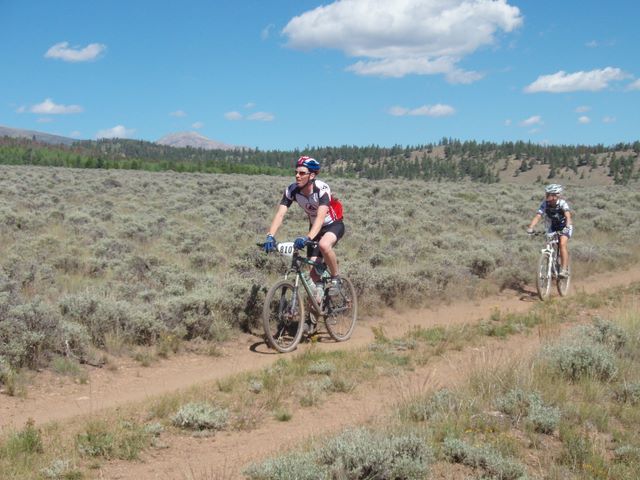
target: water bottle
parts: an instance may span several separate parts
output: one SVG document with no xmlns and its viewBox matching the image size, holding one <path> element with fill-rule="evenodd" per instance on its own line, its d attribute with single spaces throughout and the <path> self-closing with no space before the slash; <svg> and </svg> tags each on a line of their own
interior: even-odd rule
<svg viewBox="0 0 640 480">
<path fill-rule="evenodd" d="M 322 303 L 324 295 L 324 285 L 322 281 L 318 281 L 320 282 L 315 283 L 315 298 L 319 306 L 322 307 Z"/>
</svg>

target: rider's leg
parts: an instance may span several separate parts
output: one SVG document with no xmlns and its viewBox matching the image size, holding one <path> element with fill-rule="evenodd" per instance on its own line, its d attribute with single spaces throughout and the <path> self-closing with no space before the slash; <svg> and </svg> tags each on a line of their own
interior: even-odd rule
<svg viewBox="0 0 640 480">
<path fill-rule="evenodd" d="M 563 270 L 567 270 L 569 265 L 568 239 L 568 236 L 560 235 L 559 240 L 561 265 Z"/>
<path fill-rule="evenodd" d="M 339 272 L 337 257 L 333 248 L 338 240 L 337 236 L 331 232 L 326 232 L 319 241 L 319 247 L 321 251 L 326 264 L 332 276 L 337 276 Z"/>
</svg>

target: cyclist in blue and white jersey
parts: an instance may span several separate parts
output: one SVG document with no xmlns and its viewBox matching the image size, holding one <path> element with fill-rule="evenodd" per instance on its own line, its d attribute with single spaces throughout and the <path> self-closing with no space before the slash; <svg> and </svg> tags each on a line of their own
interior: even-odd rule
<svg viewBox="0 0 640 480">
<path fill-rule="evenodd" d="M 337 258 L 333 248 L 345 233 L 345 228 L 342 218 L 341 204 L 336 199 L 332 197 L 330 187 L 324 182 L 316 178 L 320 170 L 320 164 L 314 159 L 307 156 L 302 156 L 296 161 L 295 181 L 286 188 L 277 211 L 270 226 L 264 245 L 267 252 L 274 250 L 276 245 L 275 235 L 282 224 L 288 209 L 294 201 L 300 205 L 309 218 L 310 228 L 307 234 L 295 239 L 295 248 L 302 249 L 306 244 L 308 258 L 315 260 L 321 252 L 332 278 L 332 283 L 336 284 L 339 274 L 339 270 Z M 320 278 L 313 268 L 311 274 L 313 280 L 317 282 Z M 318 242 L 318 246 L 314 247 L 307 245 L 311 241 Z"/>
<path fill-rule="evenodd" d="M 568 247 L 568 241 L 571 237 L 573 232 L 572 216 L 571 209 L 566 200 L 560 197 L 563 191 L 562 186 L 557 184 L 550 184 L 545 189 L 545 197 L 527 229 L 527 233 L 532 234 L 535 226 L 540 220 L 544 216 L 548 233 L 558 232 L 559 236 L 559 250 L 561 261 L 561 270 L 558 275 L 562 278 L 568 277 L 569 254 Z"/>
</svg>

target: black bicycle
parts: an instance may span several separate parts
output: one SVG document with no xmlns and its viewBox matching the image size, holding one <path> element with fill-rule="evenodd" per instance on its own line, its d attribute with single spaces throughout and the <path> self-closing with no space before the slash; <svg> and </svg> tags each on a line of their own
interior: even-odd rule
<svg viewBox="0 0 640 480">
<path fill-rule="evenodd" d="M 316 333 L 318 322 L 323 321 L 329 335 L 336 341 L 344 341 L 350 338 L 355 328 L 358 307 L 356 292 L 351 280 L 341 275 L 335 283 L 331 281 L 326 265 L 321 257 L 315 262 L 301 255 L 292 242 L 281 242 L 276 244 L 276 251 L 283 256 L 291 257 L 291 266 L 282 279 L 271 287 L 266 296 L 262 316 L 265 337 L 268 344 L 280 353 L 292 352 L 301 340 L 306 331 L 308 336 Z M 312 280 L 305 272 L 307 264 L 313 266 L 317 272 L 321 272 L 321 280 L 320 293 Z M 260 248 L 265 245 L 260 243 Z M 315 246 L 316 242 L 310 244 Z"/>
</svg>

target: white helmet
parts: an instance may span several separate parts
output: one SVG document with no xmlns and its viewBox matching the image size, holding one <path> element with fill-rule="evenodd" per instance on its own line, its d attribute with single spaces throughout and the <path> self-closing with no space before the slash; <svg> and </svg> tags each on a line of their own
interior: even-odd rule
<svg viewBox="0 0 640 480">
<path fill-rule="evenodd" d="M 560 184 L 549 184 L 545 189 L 545 194 L 554 194 L 558 195 L 562 194 L 563 188 Z"/>
</svg>

